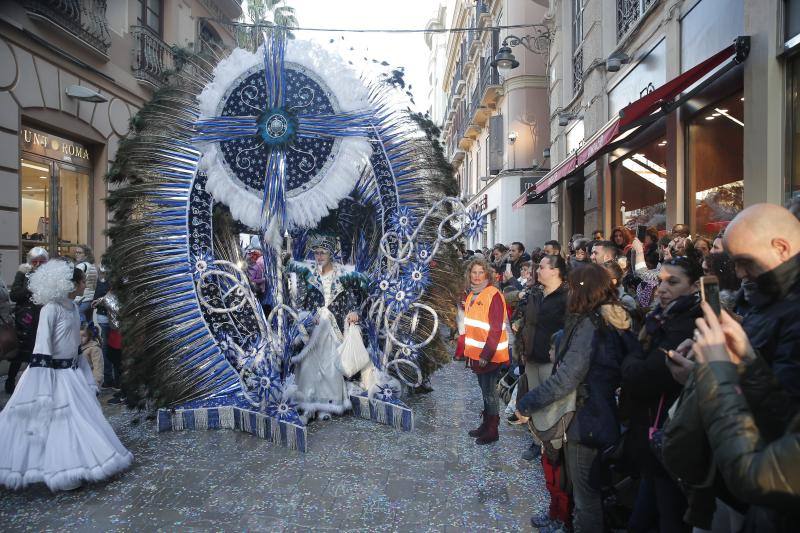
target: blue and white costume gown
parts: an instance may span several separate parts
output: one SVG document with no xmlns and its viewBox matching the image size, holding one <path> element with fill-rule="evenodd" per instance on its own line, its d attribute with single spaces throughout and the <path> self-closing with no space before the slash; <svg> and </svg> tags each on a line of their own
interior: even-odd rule
<svg viewBox="0 0 800 533">
<path fill-rule="evenodd" d="M 96 387 L 86 358 L 78 356 L 80 341 L 80 319 L 77 305 L 65 298 L 48 303 L 42 308 L 32 360 L 0 416 L 0 483 L 11 489 L 18 489 L 42 481 L 53 491 L 73 489 L 85 482 L 101 481 L 127 469 L 134 457 L 121 443 L 103 414 L 96 396 Z"/>
<path fill-rule="evenodd" d="M 306 419 L 312 418 L 316 412 L 340 414 L 351 407 L 346 385 L 339 363 L 340 358 L 338 349 L 343 337 L 335 317 L 328 308 L 334 298 L 333 285 L 338 275 L 337 271 L 333 270 L 327 274 L 318 274 L 325 305 L 316 310 L 317 323 L 306 346 L 301 353 L 296 379 L 297 390 L 296 397 Z"/>
</svg>

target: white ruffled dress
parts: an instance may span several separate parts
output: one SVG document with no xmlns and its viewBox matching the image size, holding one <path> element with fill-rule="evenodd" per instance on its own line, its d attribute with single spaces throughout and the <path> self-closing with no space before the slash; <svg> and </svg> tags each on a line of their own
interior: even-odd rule
<svg viewBox="0 0 800 533">
<path fill-rule="evenodd" d="M 297 389 L 295 397 L 304 413 L 302 417 L 305 421 L 311 418 L 317 413 L 340 414 L 352 407 L 344 378 L 339 363 L 340 357 L 338 351 L 341 340 L 335 318 L 328 309 L 333 297 L 332 285 L 334 280 L 335 272 L 321 275 L 323 294 L 326 306 L 317 310 L 318 321 L 307 345 L 298 357 L 301 361 L 296 376 Z"/>
<path fill-rule="evenodd" d="M 103 414 L 96 396 L 96 385 L 85 357 L 77 357 L 80 341 L 80 319 L 77 306 L 67 298 L 47 304 L 42 308 L 32 360 L 16 387 L 14 393 L 0 414 L 0 484 L 10 489 L 19 489 L 42 481 L 53 491 L 74 489 L 84 483 L 104 480 L 129 467 L 134 457 L 121 443 Z"/>
</svg>

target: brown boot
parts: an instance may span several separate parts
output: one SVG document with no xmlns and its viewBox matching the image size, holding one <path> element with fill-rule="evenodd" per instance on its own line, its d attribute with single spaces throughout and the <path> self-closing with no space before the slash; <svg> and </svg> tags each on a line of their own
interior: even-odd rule
<svg viewBox="0 0 800 533">
<path fill-rule="evenodd" d="M 480 445 L 484 445 L 496 442 L 499 438 L 498 426 L 499 424 L 499 415 L 490 415 L 485 417 L 486 423 L 487 421 L 485 432 L 476 439 L 476 444 Z"/>
<path fill-rule="evenodd" d="M 487 421 L 482 410 L 480 416 L 482 421 L 479 427 L 475 429 L 468 432 L 468 435 L 473 438 L 481 436 L 486 430 Z"/>
</svg>

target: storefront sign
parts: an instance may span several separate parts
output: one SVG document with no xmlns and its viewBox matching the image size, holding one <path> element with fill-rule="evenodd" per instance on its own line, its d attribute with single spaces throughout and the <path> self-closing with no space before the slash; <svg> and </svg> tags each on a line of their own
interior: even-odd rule
<svg viewBox="0 0 800 533">
<path fill-rule="evenodd" d="M 24 151 L 82 166 L 90 166 L 90 161 L 88 149 L 84 146 L 76 142 L 47 133 L 27 127 L 23 127 L 20 133 L 21 149 Z"/>
<path fill-rule="evenodd" d="M 528 176 L 520 178 L 520 194 L 525 193 L 529 188 L 533 187 L 540 178 L 541 177 Z"/>
</svg>

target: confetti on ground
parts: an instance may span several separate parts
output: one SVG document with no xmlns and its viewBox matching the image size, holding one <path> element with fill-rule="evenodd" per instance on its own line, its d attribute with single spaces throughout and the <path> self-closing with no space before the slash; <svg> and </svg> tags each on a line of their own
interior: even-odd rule
<svg viewBox="0 0 800 533">
<path fill-rule="evenodd" d="M 309 450 L 305 455 L 242 433 L 226 430 L 156 433 L 155 423 L 119 406 L 106 405 L 107 395 L 102 396 L 105 411 L 123 443 L 135 454 L 134 467 L 106 483 L 85 486 L 75 491 L 53 495 L 42 486 L 15 493 L 0 488 L 0 531 L 7 531 L 293 531 L 530 531 L 529 519 L 532 514 L 546 511 L 549 503 L 539 462 L 528 463 L 519 457 L 531 441 L 525 430 L 502 422 L 500 441 L 491 446 L 477 446 L 466 432 L 476 426 L 482 403 L 475 376 L 456 362 L 439 371 L 432 379 L 433 393 L 406 399 L 415 416 L 415 431 L 408 433 L 350 416 L 313 424 L 309 429 Z"/>
</svg>

